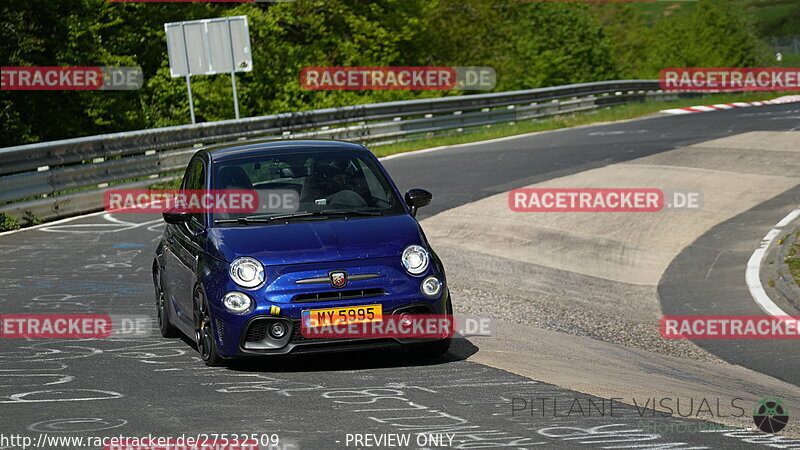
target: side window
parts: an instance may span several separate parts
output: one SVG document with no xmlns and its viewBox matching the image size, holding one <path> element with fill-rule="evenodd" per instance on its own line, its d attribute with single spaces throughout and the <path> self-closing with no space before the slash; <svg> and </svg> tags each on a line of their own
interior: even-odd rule
<svg viewBox="0 0 800 450">
<path fill-rule="evenodd" d="M 205 189 L 205 167 L 201 160 L 197 160 L 191 175 L 189 184 L 188 189 L 196 190 Z"/>
<path fill-rule="evenodd" d="M 196 167 L 199 163 L 199 159 L 192 159 L 189 164 L 183 176 L 180 189 L 183 190 L 188 189 L 192 189 L 188 185 L 194 171 L 195 171 Z"/>
<path fill-rule="evenodd" d="M 198 190 L 205 189 L 205 168 L 201 159 L 196 158 L 191 160 L 184 175 L 180 190 Z M 199 213 L 191 213 L 192 217 L 199 223 L 205 225 L 205 214 L 197 212 Z"/>
<path fill-rule="evenodd" d="M 205 181 L 206 181 L 205 172 L 205 166 L 201 160 L 197 160 L 195 166 L 192 171 L 188 185 L 188 189 L 193 190 L 202 190 L 206 188 Z M 199 212 L 197 213 L 192 213 L 192 217 L 199 223 L 205 225 L 205 220 L 206 214 Z"/>
</svg>

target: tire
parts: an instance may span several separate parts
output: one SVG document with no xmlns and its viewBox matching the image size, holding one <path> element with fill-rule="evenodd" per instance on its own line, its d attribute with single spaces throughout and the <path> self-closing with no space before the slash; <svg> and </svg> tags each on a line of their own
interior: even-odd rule
<svg viewBox="0 0 800 450">
<path fill-rule="evenodd" d="M 195 303 L 198 307 L 195 316 L 195 339 L 197 344 L 197 348 L 201 358 L 206 365 L 210 367 L 218 367 L 226 365 L 226 360 L 217 353 L 217 345 L 214 336 L 213 324 L 210 315 L 207 301 L 200 288 L 195 291 Z"/>
<path fill-rule="evenodd" d="M 452 338 L 446 338 L 441 340 L 429 343 L 415 345 L 411 350 L 414 355 L 421 357 L 437 357 L 447 353 L 452 342 Z M 452 301 L 449 300 L 446 306 L 446 313 L 452 316 L 453 312 Z M 449 289 L 448 290 L 448 299 L 450 299 Z"/>
<path fill-rule="evenodd" d="M 167 338 L 175 338 L 180 336 L 180 331 L 170 322 L 170 314 L 165 295 L 163 291 L 162 277 L 156 265 L 154 269 L 154 284 L 156 297 L 157 315 L 157 320 L 162 337 Z"/>
</svg>

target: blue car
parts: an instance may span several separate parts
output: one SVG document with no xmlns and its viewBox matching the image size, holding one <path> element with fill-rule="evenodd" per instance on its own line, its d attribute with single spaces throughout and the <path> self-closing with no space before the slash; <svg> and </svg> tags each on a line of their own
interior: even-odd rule
<svg viewBox="0 0 800 450">
<path fill-rule="evenodd" d="M 181 192 L 256 192 L 258 200 L 256 210 L 237 210 L 235 204 L 197 211 L 173 207 L 162 212 L 167 225 L 152 266 L 160 331 L 164 337 L 175 337 L 182 333 L 194 340 L 205 364 L 218 367 L 229 359 L 400 346 L 425 357 L 447 353 L 451 338 L 344 337 L 314 338 L 302 333 L 301 324 L 311 315 L 337 314 L 337 319 L 417 315 L 453 315 L 443 264 L 431 248 L 415 216 L 417 209 L 429 204 L 433 195 L 423 189 L 411 189 L 402 196 L 376 157 L 362 145 L 335 141 L 275 141 L 232 145 L 200 150 L 191 158 L 181 184 Z"/>
</svg>

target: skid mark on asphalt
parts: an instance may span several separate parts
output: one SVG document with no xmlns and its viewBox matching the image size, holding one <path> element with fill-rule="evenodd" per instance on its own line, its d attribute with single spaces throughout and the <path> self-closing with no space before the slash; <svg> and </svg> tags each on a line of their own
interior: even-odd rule
<svg viewBox="0 0 800 450">
<path fill-rule="evenodd" d="M 205 368 L 192 347 L 185 340 L 167 340 L 152 336 L 136 339 L 49 341 L 0 340 L 0 364 L 11 373 L 73 377 L 56 391 L 45 386 L 55 377 L 29 377 L 35 386 L 9 386 L 0 390 L 0 398 L 47 401 L 39 405 L 18 401 L 3 405 L 4 417 L 0 430 L 16 433 L 41 426 L 43 411 L 68 433 L 81 434 L 80 425 L 67 432 L 68 424 L 84 418 L 119 425 L 115 429 L 92 431 L 91 435 L 174 436 L 183 433 L 222 432 L 279 433 L 283 441 L 297 442 L 301 448 L 332 448 L 337 440 L 344 444 L 347 433 L 450 433 L 459 447 L 522 447 L 539 445 L 646 448 L 730 447 L 735 442 L 722 436 L 646 433 L 639 425 L 639 416 L 629 408 L 623 417 L 565 417 L 537 410 L 524 418 L 510 409 L 514 396 L 531 397 L 585 398 L 585 395 L 463 360 L 463 354 L 436 361 L 415 361 L 392 353 L 348 354 L 295 361 L 269 361 L 227 369 Z M 111 220 L 99 216 L 83 220 L 107 231 L 106 224 L 119 227 L 115 232 L 75 228 L 52 228 L 45 233 L 24 233 L 25 243 L 47 257 L 47 279 L 43 286 L 21 274 L 36 273 L 42 263 L 14 250 L 15 236 L 2 238 L 14 260 L 13 271 L 3 272 L 5 281 L 16 286 L 5 299 L 17 309 L 40 295 L 69 294 L 77 296 L 101 293 L 114 298 L 106 306 L 108 314 L 129 311 L 155 316 L 148 272 L 152 252 L 145 248 L 123 261 L 132 267 L 111 267 L 92 272 L 85 265 L 102 264 L 116 256 L 114 246 L 120 242 L 141 243 L 156 238 L 162 224 L 148 217 Z M 85 305 L 63 304 L 63 311 L 81 312 Z M 103 254 L 106 259 L 90 259 Z"/>
<path fill-rule="evenodd" d="M 23 422 L 35 409 L 23 409 L 28 402 L 46 402 L 55 418 L 89 417 L 91 422 L 117 421 L 113 435 L 174 435 L 176 430 L 163 422 L 161 415 L 138 414 L 146 404 L 168 407 L 170 417 L 191 417 L 195 410 L 192 393 L 203 392 L 203 402 L 213 404 L 218 414 L 198 418 L 179 432 L 204 432 L 224 426 L 220 432 L 273 432 L 303 448 L 344 447 L 349 434 L 370 433 L 408 434 L 411 439 L 451 436 L 453 448 L 523 447 L 556 444 L 611 448 L 623 445 L 627 448 L 708 448 L 704 445 L 691 444 L 694 435 L 670 436 L 645 431 L 643 425 L 649 417 L 630 406 L 618 403 L 603 416 L 574 410 L 574 401 L 608 404 L 609 400 L 588 396 L 466 361 L 442 362 L 416 362 L 395 354 L 355 353 L 344 358 L 371 362 L 356 376 L 343 377 L 339 368 L 350 365 L 339 355 L 284 361 L 278 373 L 269 371 L 270 362 L 237 365 L 230 369 L 206 368 L 186 342 L 152 337 L 143 339 L 119 339 L 35 342 L 25 346 L 13 356 L 3 352 L 3 368 L 20 369 L 31 367 L 19 376 L 32 375 L 21 385 L 0 384 L 0 403 L 17 406 L 12 421 Z M 244 404 L 269 404 L 268 408 L 247 409 L 247 426 L 239 420 Z M 513 411 L 512 402 L 515 398 L 531 399 L 529 409 Z M 92 407 L 59 408 L 60 402 L 92 402 Z M 103 378 L 85 379 L 93 367 L 103 367 Z M 538 398 L 558 399 L 558 406 L 539 406 Z M 57 390 L 43 388 L 57 381 L 68 386 Z M 62 363 L 56 366 L 41 366 L 42 361 Z M 721 446 L 725 436 L 712 437 Z M 154 361 L 166 363 L 167 367 L 148 364 Z M 78 425 L 73 434 L 82 434 Z M 318 433 L 304 432 L 313 427 Z M 451 383 L 435 382 L 447 378 Z M 135 381 L 125 374 L 135 374 Z"/>
<path fill-rule="evenodd" d="M 159 225 L 163 227 L 164 221 L 160 218 L 143 222 L 133 222 L 121 220 L 107 213 L 100 217 L 108 223 L 73 223 L 49 226 L 39 228 L 39 231 L 48 232 L 75 233 L 85 233 L 89 234 L 104 233 L 115 233 L 123 231 L 128 231 L 144 227 L 150 231 L 156 231 Z"/>
</svg>

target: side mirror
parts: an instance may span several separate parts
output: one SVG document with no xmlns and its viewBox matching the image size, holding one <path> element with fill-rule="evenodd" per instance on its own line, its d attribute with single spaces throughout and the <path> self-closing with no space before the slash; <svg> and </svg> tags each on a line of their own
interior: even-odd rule
<svg viewBox="0 0 800 450">
<path fill-rule="evenodd" d="M 162 212 L 163 219 L 170 224 L 176 224 L 185 223 L 190 220 L 190 213 L 174 208 L 170 208 Z"/>
<path fill-rule="evenodd" d="M 411 213 L 414 217 L 418 208 L 426 206 L 431 202 L 432 198 L 432 194 L 428 191 L 423 189 L 414 188 L 407 191 L 404 198 L 407 205 L 411 208 Z"/>
</svg>

